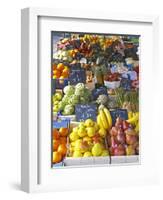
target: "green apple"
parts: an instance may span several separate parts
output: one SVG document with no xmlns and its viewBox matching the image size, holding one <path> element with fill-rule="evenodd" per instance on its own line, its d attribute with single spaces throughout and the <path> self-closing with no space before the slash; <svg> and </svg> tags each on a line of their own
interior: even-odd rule
<svg viewBox="0 0 163 200">
<path fill-rule="evenodd" d="M 92 155 L 95 156 L 100 156 L 102 152 L 102 147 L 100 143 L 96 143 L 92 148 Z"/>
<path fill-rule="evenodd" d="M 107 132 L 104 128 L 100 128 L 98 132 L 101 137 L 105 138 L 107 134 Z"/>
<path fill-rule="evenodd" d="M 59 108 L 58 105 L 54 105 L 53 108 L 53 112 L 58 112 Z"/>
<path fill-rule="evenodd" d="M 82 139 L 81 141 L 81 139 L 77 139 L 75 142 L 75 144 L 74 149 L 77 150 L 81 150 Z"/>
</svg>

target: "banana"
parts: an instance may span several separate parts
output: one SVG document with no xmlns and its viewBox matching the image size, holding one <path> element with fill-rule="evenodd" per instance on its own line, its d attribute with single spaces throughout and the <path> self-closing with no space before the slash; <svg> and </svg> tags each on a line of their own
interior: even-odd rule
<svg viewBox="0 0 163 200">
<path fill-rule="evenodd" d="M 139 121 L 136 125 L 135 129 L 136 133 L 140 134 L 139 133 Z"/>
<path fill-rule="evenodd" d="M 102 122 L 100 114 L 97 116 L 97 123 L 101 129 L 105 129 Z"/>
<path fill-rule="evenodd" d="M 107 129 L 109 128 L 109 123 L 108 125 L 107 119 L 103 110 L 104 109 L 100 109 L 99 112 L 103 126 L 106 130 Z"/>
<path fill-rule="evenodd" d="M 109 130 L 112 126 L 112 120 L 110 112 L 107 108 L 104 108 L 103 110 L 106 116 L 108 122 L 109 128 Z"/>
<path fill-rule="evenodd" d="M 134 117 L 131 118 L 126 121 L 129 123 L 134 124 L 138 121 L 139 117 L 139 113 L 137 113 L 139 112 L 135 113 Z"/>
<path fill-rule="evenodd" d="M 128 119 L 131 119 L 133 116 L 133 112 L 128 112 Z"/>
</svg>

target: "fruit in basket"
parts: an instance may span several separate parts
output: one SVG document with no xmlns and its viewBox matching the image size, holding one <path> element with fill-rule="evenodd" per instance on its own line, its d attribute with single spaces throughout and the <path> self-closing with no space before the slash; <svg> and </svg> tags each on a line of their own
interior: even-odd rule
<svg viewBox="0 0 163 200">
<path fill-rule="evenodd" d="M 97 117 L 97 124 L 98 124 L 100 128 L 105 128 L 103 129 L 109 130 L 111 128 L 112 124 L 112 120 L 110 112 L 105 106 L 101 105 L 100 107 L 99 105 L 99 113 Z"/>
<path fill-rule="evenodd" d="M 100 128 L 98 131 L 99 135 L 104 138 L 106 137 L 107 133 L 107 132 L 104 128 Z"/>
<path fill-rule="evenodd" d="M 55 139 L 55 140 L 59 139 L 59 131 L 58 130 L 54 128 L 53 131 L 53 139 Z"/>
<path fill-rule="evenodd" d="M 75 150 L 73 153 L 73 157 L 75 158 L 82 157 L 82 154 L 80 150 Z"/>
<path fill-rule="evenodd" d="M 100 156 L 102 152 L 102 145 L 99 143 L 98 143 L 94 144 L 94 146 L 92 148 L 92 155 L 95 156 Z"/>
<path fill-rule="evenodd" d="M 80 126 L 78 130 L 78 133 L 79 137 L 83 137 L 87 135 L 87 132 L 85 126 Z"/>
<path fill-rule="evenodd" d="M 79 137 L 77 133 L 75 132 L 71 132 L 69 138 L 70 136 L 70 141 L 73 142 L 79 139 Z"/>
<path fill-rule="evenodd" d="M 88 151 L 84 153 L 83 157 L 92 157 L 92 153 L 89 151 Z"/>
<path fill-rule="evenodd" d="M 126 140 L 126 139 L 125 135 L 123 131 L 121 131 L 117 134 L 116 138 L 118 142 L 118 143 L 123 144 L 125 144 Z"/>
<path fill-rule="evenodd" d="M 55 140 L 57 139 L 53 140 L 53 150 L 56 151 L 57 150 L 59 145 L 60 145 L 60 140 Z"/>
<path fill-rule="evenodd" d="M 113 136 L 117 136 L 118 132 L 118 128 L 114 126 L 113 126 L 110 131 L 110 135 Z"/>
<path fill-rule="evenodd" d="M 92 137 L 96 134 L 95 127 L 87 127 L 86 130 L 88 136 L 91 137 Z"/>
<path fill-rule="evenodd" d="M 121 144 L 119 145 L 118 146 L 113 148 L 114 157 L 115 156 L 121 156 L 126 154 L 125 149 L 125 147 Z"/>
<path fill-rule="evenodd" d="M 85 126 L 88 127 L 93 127 L 94 125 L 94 121 L 91 119 L 87 119 L 85 122 Z"/>
<path fill-rule="evenodd" d="M 82 140 L 81 139 L 77 139 L 75 142 L 74 150 L 75 149 L 76 150 L 80 150 L 81 148 Z"/>
<path fill-rule="evenodd" d="M 60 137 L 59 139 L 61 144 L 65 144 L 66 146 L 67 141 L 67 137 Z"/>
<path fill-rule="evenodd" d="M 64 64 L 63 63 L 59 63 L 57 66 L 57 70 L 62 71 L 64 68 Z"/>
<path fill-rule="evenodd" d="M 136 153 L 135 148 L 131 145 L 130 145 L 126 147 L 126 155 L 135 155 Z"/>
<path fill-rule="evenodd" d="M 57 152 L 61 153 L 62 156 L 65 156 L 67 151 L 67 148 L 65 144 L 60 144 L 58 147 Z"/>
<path fill-rule="evenodd" d="M 126 134 L 126 142 L 128 145 L 132 145 L 138 141 L 138 139 L 137 135 L 130 134 Z"/>
<path fill-rule="evenodd" d="M 109 156 L 109 154 L 108 150 L 104 149 L 101 154 L 101 156 Z"/>
<path fill-rule="evenodd" d="M 54 151 L 53 154 L 53 159 L 52 157 L 53 163 L 57 163 L 61 162 L 62 158 L 62 157 L 61 153 L 60 153 L 56 151 Z"/>
<path fill-rule="evenodd" d="M 64 137 L 68 135 L 68 128 L 62 127 L 59 129 L 60 136 Z"/>
<path fill-rule="evenodd" d="M 103 138 L 98 134 L 95 134 L 92 138 L 92 140 L 94 144 L 97 143 L 102 143 L 103 142 Z"/>
<path fill-rule="evenodd" d="M 90 150 L 90 146 L 89 145 L 86 141 L 82 141 L 80 147 L 81 152 L 83 153 Z"/>
<path fill-rule="evenodd" d="M 60 101 L 62 98 L 62 94 L 60 92 L 56 92 L 54 95 L 54 99 Z"/>
</svg>

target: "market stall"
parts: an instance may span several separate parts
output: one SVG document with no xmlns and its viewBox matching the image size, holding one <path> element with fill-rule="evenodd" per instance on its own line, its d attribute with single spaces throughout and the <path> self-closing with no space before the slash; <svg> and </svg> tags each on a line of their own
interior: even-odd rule
<svg viewBox="0 0 163 200">
<path fill-rule="evenodd" d="M 118 35 L 86 34 L 53 32 L 52 37 L 52 64 L 51 68 L 52 98 L 52 123 L 53 127 L 52 132 L 52 166 L 55 167 L 77 166 L 105 164 L 109 165 L 120 164 L 139 163 L 139 36 L 135 35 Z"/>
</svg>

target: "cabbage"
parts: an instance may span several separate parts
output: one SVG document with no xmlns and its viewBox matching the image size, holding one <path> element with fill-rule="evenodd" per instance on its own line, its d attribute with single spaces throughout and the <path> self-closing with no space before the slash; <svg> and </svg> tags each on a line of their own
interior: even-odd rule
<svg viewBox="0 0 163 200">
<path fill-rule="evenodd" d="M 74 105 L 79 103 L 79 96 L 74 94 L 75 95 L 73 95 L 69 98 L 68 103 Z"/>
<path fill-rule="evenodd" d="M 75 91 L 81 91 L 85 89 L 85 87 L 84 83 L 78 83 L 75 87 Z"/>
<path fill-rule="evenodd" d="M 63 112 L 63 115 L 72 115 L 73 114 L 75 110 L 73 105 L 66 105 Z"/>
<path fill-rule="evenodd" d="M 74 86 L 70 85 L 66 86 L 65 86 L 63 91 L 64 91 L 65 94 L 69 96 L 74 94 L 75 90 Z"/>
</svg>

